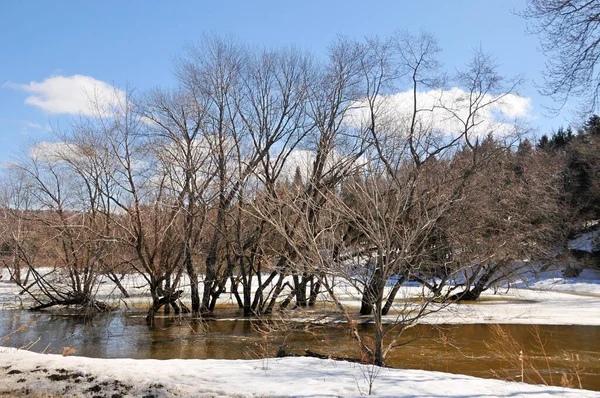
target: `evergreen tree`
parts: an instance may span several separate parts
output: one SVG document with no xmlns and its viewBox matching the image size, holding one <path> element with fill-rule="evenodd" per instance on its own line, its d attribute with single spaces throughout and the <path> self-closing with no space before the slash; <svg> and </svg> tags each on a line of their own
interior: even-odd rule
<svg viewBox="0 0 600 398">
<path fill-rule="evenodd" d="M 596 115 L 592 115 L 584 124 L 584 134 L 586 134 L 590 136 L 600 136 L 600 116 Z"/>
<path fill-rule="evenodd" d="M 538 142 L 537 147 L 542 150 L 548 150 L 550 149 L 550 145 L 549 140 L 547 135 L 543 135 Z"/>
<path fill-rule="evenodd" d="M 302 175 L 300 168 L 300 166 L 297 166 L 295 172 L 292 185 L 294 185 L 292 186 L 298 190 L 301 190 L 304 185 Z"/>
</svg>

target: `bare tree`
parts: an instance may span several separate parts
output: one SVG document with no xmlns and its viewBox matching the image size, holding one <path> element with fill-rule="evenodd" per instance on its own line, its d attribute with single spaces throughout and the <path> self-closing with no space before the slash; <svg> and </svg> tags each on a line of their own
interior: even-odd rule
<svg viewBox="0 0 600 398">
<path fill-rule="evenodd" d="M 151 140 L 155 149 L 156 156 L 165 172 L 167 188 L 171 190 L 183 219 L 183 241 L 182 256 L 191 286 L 192 314 L 198 314 L 200 309 L 200 299 L 198 283 L 197 265 L 194 265 L 194 258 L 198 258 L 196 250 L 202 243 L 203 231 L 208 211 L 208 205 L 212 198 L 209 189 L 214 178 L 214 169 L 210 153 L 209 140 L 206 136 L 205 126 L 207 122 L 207 106 L 202 102 L 204 98 L 196 96 L 193 91 L 183 90 L 172 93 L 156 90 L 149 96 L 144 116 L 156 125 L 150 132 L 152 136 Z M 170 285 L 170 276 L 166 276 L 165 282 Z"/>
<path fill-rule="evenodd" d="M 168 162 L 167 167 L 157 151 L 160 147 L 149 131 L 151 122 L 141 111 L 133 100 L 131 93 L 127 93 L 123 98 L 118 98 L 108 114 L 98 111 L 93 117 L 84 119 L 65 140 L 68 148 L 81 148 L 85 150 L 87 166 L 81 170 L 94 170 L 94 175 L 100 176 L 93 186 L 98 199 L 98 213 L 110 221 L 109 227 L 103 229 L 102 239 L 112 242 L 116 249 L 111 258 L 112 264 L 120 267 L 122 271 L 136 272 L 143 276 L 148 284 L 152 300 L 147 319 L 152 324 L 156 312 L 164 305 L 170 304 L 178 311 L 177 301 L 183 291 L 176 290 L 183 270 L 182 264 L 184 256 L 182 231 L 184 223 L 179 191 L 174 194 L 172 164 Z"/>
<path fill-rule="evenodd" d="M 20 269 L 34 262 L 32 258 L 37 250 L 31 225 L 27 220 L 27 215 L 32 209 L 32 196 L 23 172 L 17 167 L 10 167 L 2 181 L 2 192 L 0 198 L 2 213 L 1 223 L 2 227 L 2 248 L 1 252 L 2 262 L 9 272 L 10 280 L 18 284 L 28 285 L 29 270 L 23 280 Z"/>
<path fill-rule="evenodd" d="M 45 148 L 36 147 L 31 151 L 29 159 L 18 166 L 32 196 L 33 211 L 21 214 L 34 226 L 38 241 L 42 242 L 41 249 L 45 254 L 42 258 L 48 262 L 43 265 L 21 250 L 21 257 L 26 263 L 33 279 L 33 284 L 20 286 L 38 303 L 32 309 L 42 309 L 57 305 L 69 305 L 93 308 L 97 310 L 108 310 L 109 306 L 95 299 L 104 257 L 108 250 L 108 242 L 102 238 L 108 218 L 101 212 L 102 202 L 98 200 L 99 192 L 96 176 L 87 166 L 90 152 L 89 148 L 63 142 L 47 144 Z"/>
<path fill-rule="evenodd" d="M 554 98 L 558 103 L 557 111 L 562 108 L 569 97 L 574 96 L 582 97 L 584 110 L 588 112 L 593 112 L 597 106 L 600 89 L 600 74 L 597 68 L 598 58 L 600 54 L 600 4 L 595 0 L 528 0 L 526 10 L 520 14 L 531 21 L 530 30 L 540 36 L 541 47 L 547 57 L 547 68 L 544 75 L 544 83 L 541 92 Z"/>
<path fill-rule="evenodd" d="M 237 128 L 238 116 L 236 100 L 240 87 L 239 79 L 245 56 L 244 48 L 233 41 L 206 36 L 199 46 L 190 48 L 186 57 L 179 62 L 178 75 L 187 90 L 199 98 L 203 98 L 207 118 L 205 135 L 210 149 L 209 153 L 215 165 L 217 197 L 214 220 L 212 220 L 212 236 L 209 242 L 205 262 L 205 276 L 200 310 L 204 312 L 212 311 L 220 294 L 224 291 L 230 270 L 222 267 L 223 261 L 224 237 L 226 233 L 226 218 L 243 182 L 249 177 L 258 163 L 257 157 L 251 155 L 246 159 L 236 158 L 240 162 L 246 162 L 240 174 L 235 171 L 236 154 L 242 154 L 242 142 L 245 131 Z"/>
<path fill-rule="evenodd" d="M 242 92 L 238 104 L 242 126 L 248 133 L 251 144 L 252 151 L 261 155 L 252 177 L 241 187 L 236 204 L 236 211 L 232 215 L 232 232 L 227 251 L 227 262 L 235 262 L 240 273 L 237 279 L 232 281 L 233 291 L 237 294 L 235 287 L 239 280 L 243 289 L 243 299 L 236 295 L 246 314 L 261 312 L 265 299 L 263 292 L 275 275 L 274 272 L 263 281 L 262 266 L 270 257 L 264 249 L 265 238 L 270 234 L 266 221 L 250 215 L 253 207 L 250 203 L 261 198 L 278 199 L 277 183 L 286 167 L 286 161 L 290 155 L 313 129 L 314 125 L 306 116 L 306 106 L 309 94 L 309 86 L 312 82 L 313 74 L 310 58 L 295 49 L 280 49 L 275 51 L 262 51 L 249 57 L 243 71 L 244 81 Z M 254 276 L 258 285 L 253 298 L 251 298 Z"/>
<path fill-rule="evenodd" d="M 331 47 L 328 64 L 319 66 L 309 88 L 306 106 L 306 117 L 309 127 L 295 154 L 295 159 L 305 171 L 305 182 L 279 190 L 271 189 L 265 200 L 254 203 L 254 216 L 266 221 L 280 238 L 273 241 L 282 246 L 270 248 L 270 252 L 277 252 L 274 269 L 263 285 L 275 279 L 274 286 L 268 297 L 262 297 L 260 312 L 271 313 L 286 287 L 288 291 L 279 308 L 286 308 L 293 299 L 298 307 L 314 305 L 321 286 L 317 275 L 319 271 L 303 252 L 315 241 L 321 221 L 321 212 L 327 205 L 329 195 L 333 193 L 345 176 L 352 172 L 365 149 L 362 131 L 350 127 L 344 122 L 351 104 L 359 98 L 359 72 L 361 48 L 355 43 L 347 40 L 340 40 Z M 289 169 L 289 178 L 299 164 L 292 163 Z M 291 283 L 286 279 L 291 275 Z M 285 156 L 280 162 L 286 162 Z"/>
</svg>

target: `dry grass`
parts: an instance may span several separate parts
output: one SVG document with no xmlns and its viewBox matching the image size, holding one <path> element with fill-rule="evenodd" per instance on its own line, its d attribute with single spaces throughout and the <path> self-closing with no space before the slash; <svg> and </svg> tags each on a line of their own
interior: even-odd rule
<svg viewBox="0 0 600 398">
<path fill-rule="evenodd" d="M 499 325 L 492 325 L 492 341 L 485 346 L 492 352 L 496 359 L 500 360 L 504 365 L 501 369 L 490 371 L 493 376 L 502 380 L 526 382 L 531 384 L 558 385 L 563 387 L 583 389 L 580 376 L 583 370 L 580 365 L 578 354 L 564 352 L 563 360 L 565 365 L 565 370 L 559 374 L 552 368 L 544 339 L 541 334 L 539 327 L 535 325 L 529 327 L 529 332 L 532 340 L 533 352 L 527 352 L 511 334 L 507 329 Z M 558 380 L 554 376 L 561 376 Z"/>
</svg>

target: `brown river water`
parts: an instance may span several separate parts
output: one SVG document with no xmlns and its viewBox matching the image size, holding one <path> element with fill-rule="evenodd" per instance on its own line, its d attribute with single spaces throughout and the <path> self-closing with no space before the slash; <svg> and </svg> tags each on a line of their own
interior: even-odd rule
<svg viewBox="0 0 600 398">
<path fill-rule="evenodd" d="M 49 313 L 34 313 L 22 310 L 16 311 L 0 310 L 0 344 L 13 347 L 30 346 L 31 351 L 61 353 L 64 347 L 74 348 L 77 355 L 102 358 L 203 359 L 255 359 L 273 356 L 283 344 L 287 354 L 303 355 L 306 349 L 337 358 L 357 359 L 361 356 L 355 342 L 351 338 L 346 324 L 315 325 L 300 323 L 282 323 L 274 321 L 270 325 L 242 318 L 236 310 L 225 310 L 216 318 L 207 319 L 203 322 L 192 322 L 188 317 L 157 317 L 154 327 L 147 326 L 143 313 L 116 312 L 88 317 Z M 411 329 L 404 334 L 401 341 L 408 343 L 396 348 L 388 355 L 385 365 L 396 368 L 421 369 L 465 374 L 481 377 L 500 377 L 520 380 L 522 363 L 525 381 L 541 384 L 543 377 L 546 383 L 559 385 L 569 378 L 571 386 L 600 391 L 600 326 L 553 326 L 503 325 L 501 330 L 508 338 L 502 339 L 493 325 L 471 325 L 420 325 Z M 360 331 L 372 335 L 373 324 L 359 324 Z M 1 338 L 14 331 L 7 340 Z M 537 329 L 540 338 L 534 337 Z"/>
</svg>

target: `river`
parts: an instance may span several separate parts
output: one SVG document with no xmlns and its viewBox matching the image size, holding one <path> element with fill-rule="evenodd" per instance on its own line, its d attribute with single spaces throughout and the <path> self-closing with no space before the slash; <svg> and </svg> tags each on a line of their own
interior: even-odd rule
<svg viewBox="0 0 600 398">
<path fill-rule="evenodd" d="M 274 322 L 267 326 L 263 323 L 245 319 L 235 310 L 219 311 L 219 318 L 208 318 L 203 322 L 192 322 L 186 317 L 157 317 L 154 327 L 147 326 L 143 314 L 120 311 L 88 317 L 46 312 L 38 313 L 21 310 L 0 310 L 0 337 L 9 336 L 0 341 L 1 346 L 28 347 L 35 352 L 61 353 L 66 346 L 75 349 L 75 355 L 100 358 L 177 359 L 256 359 L 274 355 L 284 343 L 286 354 L 304 355 L 306 349 L 338 358 L 359 358 L 360 354 L 345 324 L 312 325 L 295 322 Z M 571 379 L 572 386 L 578 387 L 580 379 L 583 388 L 600 391 L 600 327 L 594 326 L 503 325 L 500 331 L 492 325 L 420 325 L 411 329 L 403 335 L 402 341 L 408 344 L 394 349 L 385 361 L 389 367 L 420 369 L 466 374 L 481 377 L 511 377 L 516 380 L 520 379 L 522 362 L 526 381 L 541 383 L 540 376 L 548 383 L 560 385 L 564 374 Z M 372 324 L 361 324 L 360 331 L 368 334 L 372 330 Z M 520 349 L 522 353 L 523 362 L 518 360 Z M 539 330 L 539 339 L 534 336 Z"/>
</svg>

